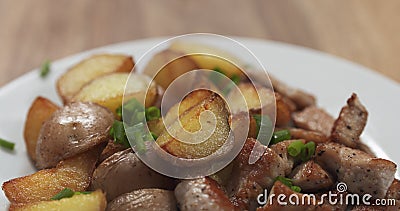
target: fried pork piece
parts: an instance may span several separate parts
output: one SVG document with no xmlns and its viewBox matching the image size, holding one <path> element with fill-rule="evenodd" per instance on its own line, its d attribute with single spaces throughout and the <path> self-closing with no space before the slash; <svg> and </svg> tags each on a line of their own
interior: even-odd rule
<svg viewBox="0 0 400 211">
<path fill-rule="evenodd" d="M 301 90 L 293 88 L 274 78 L 270 76 L 270 79 L 272 83 L 274 90 L 286 97 L 288 98 L 295 103 L 297 110 L 301 110 L 309 106 L 315 105 L 316 103 L 315 97 Z"/>
<path fill-rule="evenodd" d="M 359 138 L 365 127 L 367 121 L 368 113 L 364 106 L 360 102 L 356 94 L 353 93 L 351 97 L 347 101 L 347 105 L 342 108 L 340 114 L 338 118 L 335 122 L 332 129 L 331 135 L 331 139 L 334 141 L 342 144 L 352 148 L 357 148 L 359 142 Z"/>
<path fill-rule="evenodd" d="M 257 201 L 257 196 L 266 188 L 268 189 L 272 187 L 274 181 L 277 176 L 285 176 L 288 171 L 289 173 L 293 166 L 289 162 L 284 160 L 284 155 L 281 156 L 276 152 L 268 147 L 260 159 L 255 164 L 249 164 L 249 157 L 254 145 L 256 144 L 257 140 L 249 138 L 240 152 L 233 162 L 233 168 L 232 177 L 227 186 L 228 194 L 235 206 L 243 210 L 253 210 L 258 206 Z"/>
<path fill-rule="evenodd" d="M 316 143 L 323 143 L 328 141 L 328 137 L 323 134 L 319 132 L 301 129 L 299 128 L 289 128 L 290 134 L 292 139 L 303 139 L 307 141 L 308 142 L 312 141 Z"/>
<path fill-rule="evenodd" d="M 141 190 L 136 190 L 132 192 L 124 194 L 119 196 L 109 203 L 107 207 L 107 211 L 132 210 L 130 211 L 137 210 L 151 210 L 155 211 L 159 210 L 168 211 L 177 211 L 177 205 L 175 197 L 173 191 L 158 189 L 139 189 Z"/>
<path fill-rule="evenodd" d="M 325 171 L 321 166 L 314 162 L 311 160 L 301 164 L 295 168 L 291 174 L 291 177 L 293 185 L 299 186 L 303 192 L 316 192 L 327 189 L 333 185 L 334 181 L 330 174 Z"/>
<path fill-rule="evenodd" d="M 346 183 L 349 193 L 366 194 L 366 193 L 370 194 L 375 198 L 381 198 L 385 196 L 387 191 L 393 180 L 396 170 L 396 164 L 390 161 L 384 159 L 376 158 L 366 153 L 359 150 L 350 148 L 333 142 L 329 142 L 327 143 L 319 144 L 316 149 L 316 154 L 315 161 L 326 170 L 337 177 L 338 181 Z"/>
<path fill-rule="evenodd" d="M 175 190 L 175 196 L 177 200 L 179 207 L 181 211 L 197 210 L 205 210 L 222 211 L 226 210 L 228 211 L 235 210 L 235 208 L 225 193 L 217 183 L 213 180 L 209 178 L 201 178 L 194 180 L 185 180 L 178 184 Z"/>
<path fill-rule="evenodd" d="M 285 175 L 289 175 L 291 172 L 295 162 L 295 159 L 288 154 L 287 149 L 290 144 L 299 140 L 286 140 L 273 145 L 269 146 L 269 148 L 278 154 L 283 160 L 285 166 L 282 167 L 285 169 Z M 304 140 L 300 140 L 304 143 L 306 142 Z"/>
<path fill-rule="evenodd" d="M 306 107 L 303 111 L 297 112 L 292 115 L 293 121 L 297 128 L 298 127 L 307 130 L 316 131 L 321 133 L 325 135 L 326 136 L 330 136 L 331 132 L 334 122 L 335 121 L 333 117 L 324 110 L 315 106 Z"/>
<path fill-rule="evenodd" d="M 294 191 L 290 188 L 279 181 L 276 181 L 273 186 L 268 197 L 268 200 L 264 206 L 257 209 L 257 211 L 277 211 L 275 210 L 284 211 L 328 211 L 335 210 L 337 211 L 346 210 L 346 206 L 336 206 L 328 204 L 329 203 L 317 204 L 322 200 L 316 195 L 311 195 L 299 193 Z M 286 196 L 283 199 L 282 195 Z"/>
</svg>

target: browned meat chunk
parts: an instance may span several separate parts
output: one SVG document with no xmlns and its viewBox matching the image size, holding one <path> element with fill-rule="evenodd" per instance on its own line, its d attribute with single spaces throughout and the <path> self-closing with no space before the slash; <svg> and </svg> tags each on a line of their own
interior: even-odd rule
<svg viewBox="0 0 400 211">
<path fill-rule="evenodd" d="M 369 193 L 375 198 L 381 198 L 385 196 L 387 191 L 393 180 L 396 170 L 396 164 L 390 161 L 374 157 L 366 153 L 359 150 L 351 148 L 332 142 L 317 145 L 315 161 L 332 174 L 336 175 L 339 182 L 345 182 L 350 193 L 364 194 Z"/>
<path fill-rule="evenodd" d="M 107 211 L 114 211 L 127 210 L 131 211 L 138 210 L 151 210 L 155 211 L 159 210 L 168 211 L 177 211 L 177 205 L 175 197 L 173 191 L 164 190 L 160 189 L 141 189 L 128 193 L 124 194 L 115 198 L 112 202 L 107 205 Z"/>
<path fill-rule="evenodd" d="M 286 140 L 270 146 L 268 147 L 275 152 L 282 158 L 285 165 L 284 170 L 285 168 L 285 176 L 289 175 L 291 172 L 294 165 L 295 159 L 288 154 L 287 149 L 289 145 L 295 141 L 299 141 L 297 140 Z M 306 141 L 302 140 L 303 143 L 306 143 L 304 142 Z"/>
<path fill-rule="evenodd" d="M 322 109 L 315 106 L 306 107 L 303 111 L 297 112 L 292 115 L 294 123 L 297 127 L 307 130 L 316 131 L 321 133 L 325 135 L 326 136 L 330 136 L 333 125 L 335 120 L 332 116 Z"/>
<path fill-rule="evenodd" d="M 299 128 L 291 128 L 289 129 L 291 136 L 291 138 L 294 139 L 303 139 L 307 141 L 308 142 L 312 141 L 316 143 L 323 143 L 328 141 L 328 137 L 323 134 L 319 132 L 301 129 Z"/>
<path fill-rule="evenodd" d="M 327 189 L 332 186 L 334 182 L 332 178 L 321 166 L 311 160 L 301 164 L 294 169 L 291 175 L 292 183 L 297 186 L 301 187 L 301 190 L 305 192 L 316 192 Z"/>
<path fill-rule="evenodd" d="M 177 186 L 175 190 L 175 194 L 179 207 L 181 211 L 202 210 L 216 210 L 214 211 L 225 210 L 230 211 L 235 209 L 235 208 L 227 196 L 224 192 L 215 181 L 209 178 L 202 178 L 194 180 L 184 180 Z"/>
<path fill-rule="evenodd" d="M 386 198 L 391 199 L 393 199 L 400 200 L 400 181 L 398 179 L 394 179 L 387 192 Z"/>
<path fill-rule="evenodd" d="M 274 90 L 286 97 L 288 98 L 296 104 L 296 108 L 299 110 L 303 109 L 309 106 L 315 105 L 316 103 L 315 97 L 301 90 L 293 88 L 274 78 L 270 76 L 270 79 L 272 83 Z"/>
<path fill-rule="evenodd" d="M 340 114 L 338 118 L 335 122 L 331 134 L 331 139 L 334 141 L 353 148 L 357 148 L 358 142 L 359 142 L 359 138 L 365 126 L 367 121 L 368 113 L 364 106 L 360 102 L 356 94 L 353 93 L 351 97 L 347 101 L 347 105 L 342 108 Z"/>
<path fill-rule="evenodd" d="M 256 139 L 248 139 L 245 144 L 242 150 L 233 162 L 233 167 L 232 178 L 227 185 L 227 189 L 232 202 L 240 209 L 255 209 L 257 206 L 257 195 L 263 192 L 264 188 L 271 188 L 277 176 L 284 176 L 288 169 L 293 169 L 289 164 L 273 150 L 267 147 L 262 157 L 255 163 L 250 165 L 249 162 L 249 157 L 253 147 L 256 143 Z"/>
</svg>

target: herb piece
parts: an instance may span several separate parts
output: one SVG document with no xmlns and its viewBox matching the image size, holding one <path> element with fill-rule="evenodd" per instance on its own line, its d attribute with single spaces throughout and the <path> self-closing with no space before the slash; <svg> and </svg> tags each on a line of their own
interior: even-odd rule
<svg viewBox="0 0 400 211">
<path fill-rule="evenodd" d="M 152 132 L 151 133 L 151 134 L 154 140 L 157 140 L 158 136 Z"/>
<path fill-rule="evenodd" d="M 50 62 L 51 61 L 47 60 L 42 64 L 40 71 L 40 75 L 43 79 L 44 78 L 49 74 L 50 70 Z"/>
<path fill-rule="evenodd" d="M 301 192 L 301 188 L 298 186 L 293 185 L 292 181 L 291 179 L 280 176 L 279 176 L 275 178 L 275 181 L 279 181 L 288 187 L 292 190 L 296 192 Z"/>
<path fill-rule="evenodd" d="M 292 181 L 291 179 L 283 177 L 284 176 L 277 176 L 275 179 L 275 181 L 279 181 L 283 183 L 285 185 L 289 187 L 292 187 L 293 186 Z"/>
<path fill-rule="evenodd" d="M 59 200 L 64 198 L 68 198 L 72 197 L 75 193 L 74 191 L 68 188 L 66 188 L 64 189 L 52 197 L 51 200 Z"/>
<path fill-rule="evenodd" d="M 74 195 L 85 195 L 90 194 L 93 192 L 91 191 L 83 191 L 81 192 L 75 192 Z"/>
<path fill-rule="evenodd" d="M 115 143 L 118 143 L 123 145 L 126 147 L 130 147 L 129 141 L 128 140 L 126 136 L 124 125 L 125 124 L 121 121 L 115 120 L 109 132 L 111 137 L 113 137 Z"/>
<path fill-rule="evenodd" d="M 292 186 L 290 187 L 291 189 L 292 190 L 296 192 L 301 192 L 301 188 L 298 186 Z"/>
<path fill-rule="evenodd" d="M 268 139 L 270 134 L 268 132 L 273 126 L 272 127 L 272 122 L 269 117 L 270 116 L 264 115 L 255 114 L 253 117 L 256 123 L 257 131 L 257 140 L 261 141 L 259 142 L 266 146 L 269 144 L 270 140 Z M 264 130 L 261 130 L 259 129 L 264 128 Z"/>
<path fill-rule="evenodd" d="M 305 144 L 302 149 L 301 153 L 301 157 L 300 157 L 303 162 L 306 161 L 310 160 L 312 156 L 313 156 L 315 152 L 316 144 L 313 142 L 309 142 Z"/>
<path fill-rule="evenodd" d="M 0 147 L 2 147 L 9 150 L 14 150 L 15 144 L 15 143 L 10 142 L 6 140 L 0 138 Z"/>
<path fill-rule="evenodd" d="M 154 106 L 151 107 L 147 108 L 146 108 L 145 112 L 146 120 L 149 121 L 153 120 L 158 119 L 161 117 L 161 113 L 160 109 Z"/>
<path fill-rule="evenodd" d="M 238 75 L 234 74 L 230 79 L 231 79 L 233 83 L 237 85 L 240 81 L 240 77 Z"/>
<path fill-rule="evenodd" d="M 287 151 L 292 157 L 294 157 L 298 156 L 301 152 L 304 146 L 304 143 L 302 141 L 298 140 L 293 142 L 288 146 Z"/>
<path fill-rule="evenodd" d="M 274 132 L 270 143 L 273 144 L 275 144 L 285 140 L 289 140 L 291 139 L 291 135 L 289 130 L 279 130 Z"/>
</svg>

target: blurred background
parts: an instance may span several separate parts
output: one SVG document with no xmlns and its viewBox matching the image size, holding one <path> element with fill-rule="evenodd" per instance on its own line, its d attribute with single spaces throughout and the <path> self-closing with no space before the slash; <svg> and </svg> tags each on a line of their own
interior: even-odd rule
<svg viewBox="0 0 400 211">
<path fill-rule="evenodd" d="M 47 59 L 53 60 L 96 47 L 119 42 L 158 36 L 170 36 L 196 32 L 206 32 L 227 35 L 254 37 L 304 46 L 326 52 L 361 64 L 381 73 L 400 83 L 400 1 L 396 0 L 379 1 L 375 0 L 273 0 L 259 1 L 222 0 L 218 1 L 210 0 L 166 0 L 101 0 L 97 1 L 87 0 L 61 0 L 57 1 L 49 0 L 0 0 L 0 87 L 19 76 L 39 66 Z"/>
</svg>

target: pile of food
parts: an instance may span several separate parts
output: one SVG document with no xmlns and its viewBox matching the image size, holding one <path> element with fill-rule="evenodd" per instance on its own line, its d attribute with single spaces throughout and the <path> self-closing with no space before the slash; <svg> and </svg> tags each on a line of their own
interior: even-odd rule
<svg viewBox="0 0 400 211">
<path fill-rule="evenodd" d="M 9 210 L 218 210 L 400 210 L 400 182 L 395 178 L 396 164 L 388 160 L 377 158 L 359 138 L 367 122 L 368 112 L 356 94 L 352 94 L 336 119 L 317 106 L 314 96 L 289 86 L 272 77 L 273 90 L 269 87 L 255 87 L 238 68 L 224 61 L 198 55 L 184 56 L 188 48 L 199 48 L 198 45 L 184 45 L 177 43 L 155 55 L 142 74 L 134 73 L 134 62 L 131 56 L 106 54 L 92 56 L 75 65 L 62 75 L 57 82 L 57 90 L 63 102 L 62 107 L 43 97 L 37 97 L 30 107 L 25 124 L 24 136 L 28 154 L 38 171 L 33 174 L 5 182 L 2 188 L 11 204 Z M 227 108 L 223 97 L 209 90 L 196 90 L 187 95 L 178 106 L 173 106 L 164 117 L 160 113 L 160 101 L 164 91 L 178 76 L 195 69 L 210 69 L 220 72 L 234 81 L 247 103 L 250 122 L 247 138 L 241 151 L 231 163 L 215 174 L 198 179 L 184 180 L 168 177 L 157 172 L 145 165 L 131 148 L 125 132 L 122 111 L 130 113 L 133 119 L 137 113 L 143 114 L 147 121 L 147 126 L 151 133 L 136 138 L 136 146 L 146 147 L 145 141 L 154 140 L 166 152 L 180 158 L 203 158 L 213 153 L 224 144 L 218 136 L 227 136 L 231 127 L 232 116 Z M 276 107 L 276 121 L 273 135 L 268 146 L 263 146 L 264 152 L 254 164 L 248 164 L 252 148 L 260 142 L 256 139 L 260 132 L 261 102 L 257 90 L 261 90 Z M 203 143 L 193 145 L 178 141 L 167 132 L 166 127 L 173 127 L 179 123 L 192 132 L 200 130 L 199 113 L 207 110 L 213 112 L 218 121 L 215 133 Z M 344 196 L 350 194 L 371 195 L 373 199 L 395 199 L 397 206 L 368 206 L 364 204 L 332 204 L 321 196 L 329 191 Z M 308 194 L 315 194 L 323 203 L 312 203 L 296 205 L 278 203 L 276 196 L 264 204 L 260 204 L 260 197 L 266 190 L 268 199 L 271 194 L 301 197 Z M 129 78 L 136 83 L 124 94 L 125 85 Z M 338 191 L 337 186 L 340 182 L 348 185 L 346 190 Z M 152 81 L 148 76 L 161 69 L 163 70 Z M 178 112 L 179 118 L 167 118 L 171 112 Z M 228 97 L 235 98 L 236 92 L 228 89 Z M 164 62 L 178 56 L 182 56 L 165 66 Z"/>
</svg>

